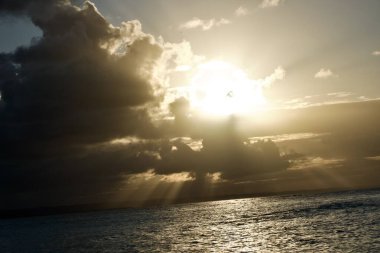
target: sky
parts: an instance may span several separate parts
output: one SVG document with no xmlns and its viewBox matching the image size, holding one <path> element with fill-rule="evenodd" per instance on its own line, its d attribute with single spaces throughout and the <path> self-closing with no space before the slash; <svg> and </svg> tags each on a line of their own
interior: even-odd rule
<svg viewBox="0 0 380 253">
<path fill-rule="evenodd" d="M 236 0 L 184 1 L 178 0 L 136 1 L 0 0 L 0 192 L 5 208 L 17 208 L 94 203 L 108 204 L 126 202 L 138 205 L 158 200 L 165 203 L 217 198 L 230 195 L 273 193 L 293 191 L 372 188 L 380 186 L 380 43 L 379 20 L 380 2 L 376 0 L 355 1 L 321 0 Z"/>
</svg>

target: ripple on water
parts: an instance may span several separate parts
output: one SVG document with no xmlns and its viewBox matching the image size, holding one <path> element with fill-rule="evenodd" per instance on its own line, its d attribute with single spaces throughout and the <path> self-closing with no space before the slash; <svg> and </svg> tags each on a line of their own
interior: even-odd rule
<svg viewBox="0 0 380 253">
<path fill-rule="evenodd" d="M 320 252 L 324 251 L 341 252 L 380 252 L 380 191 L 359 191 L 355 192 L 301 196 L 269 197 L 208 202 L 200 203 L 176 205 L 160 208 L 125 210 L 80 214 L 76 214 L 8 220 L 0 220 L 0 246 L 3 252 L 200 252 Z"/>
</svg>

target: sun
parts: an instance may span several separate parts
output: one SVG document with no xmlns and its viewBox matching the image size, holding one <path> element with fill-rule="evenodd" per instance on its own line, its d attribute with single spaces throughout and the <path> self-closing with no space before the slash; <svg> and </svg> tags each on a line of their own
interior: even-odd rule
<svg viewBox="0 0 380 253">
<path fill-rule="evenodd" d="M 262 91 L 262 86 L 256 81 L 248 78 L 247 74 L 244 71 L 233 65 L 223 61 L 211 61 L 199 65 L 190 83 L 190 102 L 192 109 L 200 113 L 211 115 L 227 115 L 236 114 L 234 115 L 250 114 L 263 108 L 267 103 Z"/>
</svg>

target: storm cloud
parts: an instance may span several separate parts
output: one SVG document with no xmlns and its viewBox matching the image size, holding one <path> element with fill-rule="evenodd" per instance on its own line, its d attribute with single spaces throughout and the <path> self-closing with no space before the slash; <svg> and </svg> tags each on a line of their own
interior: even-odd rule
<svg viewBox="0 0 380 253">
<path fill-rule="evenodd" d="M 114 28 L 100 14 L 92 3 L 86 1 L 81 9 L 65 1 L 53 1 L 46 4 L 40 1 L 23 1 L 15 2 L 11 1 L 2 3 L 2 9 L 7 7 L 9 11 L 26 10 L 35 25 L 43 31 L 42 38 L 34 40 L 30 46 L 18 48 L 12 55 L 2 55 L 1 92 L 2 96 L 1 133 L 2 143 L 20 140 L 25 144 L 41 140 L 60 139 L 66 141 L 71 138 L 82 139 L 106 138 L 112 135 L 135 133 L 136 129 L 149 128 L 149 122 L 143 109 L 139 110 L 135 107 L 154 101 L 152 84 L 148 74 L 163 50 L 155 43 L 152 37 L 142 34 L 132 39 L 134 31 L 139 29 L 136 22 L 124 23 L 122 27 Z M 124 39 L 128 39 L 128 52 L 121 56 L 110 54 L 110 50 Z"/>
<path fill-rule="evenodd" d="M 34 167 L 42 170 L 48 166 L 53 171 L 59 160 L 71 160 L 71 155 L 84 149 L 85 145 L 104 141 L 122 136 L 133 135 L 146 137 L 155 135 L 155 131 L 147 110 L 147 105 L 157 103 L 160 98 L 154 95 L 156 89 L 160 84 L 153 78 L 154 68 L 164 49 L 153 37 L 142 32 L 140 23 L 136 21 L 125 22 L 119 27 L 114 27 L 102 16 L 91 2 L 85 2 L 81 8 L 74 6 L 68 1 L 0 1 L 0 12 L 9 15 L 25 15 L 31 19 L 34 24 L 42 30 L 42 37 L 33 40 L 30 46 L 17 48 L 12 54 L 1 54 L 0 83 L 1 100 L 0 115 L 0 145 L 2 177 L 5 181 L 11 177 L 6 175 L 24 175 L 8 182 L 23 184 L 22 177 L 39 178 Z M 67 174 L 73 173 L 69 168 L 65 168 Z M 37 181 L 32 185 L 44 185 Z M 30 172 L 22 171 L 27 167 Z M 48 180 L 49 175 L 43 179 Z"/>
</svg>

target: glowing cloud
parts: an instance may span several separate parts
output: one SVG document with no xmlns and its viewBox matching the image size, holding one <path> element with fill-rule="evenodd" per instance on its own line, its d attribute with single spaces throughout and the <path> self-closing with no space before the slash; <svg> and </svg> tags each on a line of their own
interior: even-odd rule
<svg viewBox="0 0 380 253">
<path fill-rule="evenodd" d="M 342 166 L 342 164 L 345 160 L 346 159 L 334 158 L 327 158 L 310 156 L 300 160 L 292 161 L 291 170 L 305 169 L 324 168 L 333 168 Z"/>
<path fill-rule="evenodd" d="M 326 94 L 329 96 L 340 98 L 347 97 L 352 95 L 354 94 L 350 92 L 346 92 L 343 91 L 339 92 L 335 92 Z"/>
<path fill-rule="evenodd" d="M 261 4 L 260 5 L 261 8 L 268 8 L 275 7 L 279 6 L 282 1 L 283 0 L 263 0 Z"/>
<path fill-rule="evenodd" d="M 184 30 L 192 29 L 196 29 L 198 28 L 204 31 L 206 31 L 211 29 L 214 27 L 222 26 L 223 25 L 229 24 L 232 22 L 229 20 L 224 18 L 218 19 L 220 20 L 215 19 L 203 20 L 196 17 L 194 17 L 194 18 L 184 23 L 179 26 L 179 29 Z"/>
<path fill-rule="evenodd" d="M 267 87 L 273 84 L 275 81 L 284 79 L 285 77 L 286 72 L 284 68 L 280 66 L 276 68 L 272 74 L 266 77 L 263 81 L 263 84 L 266 88 Z"/>
<path fill-rule="evenodd" d="M 248 9 L 247 9 L 242 6 L 241 6 L 237 8 L 234 13 L 236 17 L 237 16 L 238 17 L 247 16 L 249 13 Z"/>
<path fill-rule="evenodd" d="M 323 68 L 319 70 L 314 76 L 315 78 L 322 79 L 326 79 L 332 77 L 337 76 L 337 75 L 333 73 L 330 69 L 325 69 Z"/>
</svg>

